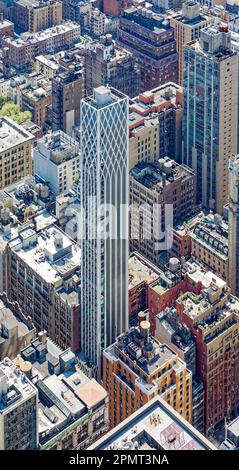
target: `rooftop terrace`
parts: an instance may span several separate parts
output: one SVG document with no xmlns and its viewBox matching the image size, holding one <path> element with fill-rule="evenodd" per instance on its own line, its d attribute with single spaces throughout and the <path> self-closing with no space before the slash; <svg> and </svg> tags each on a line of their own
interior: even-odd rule
<svg viewBox="0 0 239 470">
<path fill-rule="evenodd" d="M 138 285 L 142 282 L 146 282 L 148 284 L 156 280 L 161 273 L 161 270 L 152 264 L 146 259 L 137 253 L 133 253 L 129 258 L 129 289 L 130 289 Z"/>
<path fill-rule="evenodd" d="M 180 450 L 217 450 L 211 443 L 161 398 L 158 396 L 142 407 L 91 446 L 88 450 L 121 450 L 125 451 L 130 450 Z"/>
</svg>

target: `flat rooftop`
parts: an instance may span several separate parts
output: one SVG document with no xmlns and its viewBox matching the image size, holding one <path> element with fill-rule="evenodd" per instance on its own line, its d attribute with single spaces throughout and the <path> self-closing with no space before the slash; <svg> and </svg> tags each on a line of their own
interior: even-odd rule
<svg viewBox="0 0 239 470">
<path fill-rule="evenodd" d="M 179 22 L 187 25 L 192 27 L 197 26 L 204 23 L 204 22 L 209 20 L 209 16 L 199 13 L 198 16 L 194 17 L 195 18 L 190 18 L 183 16 L 180 14 L 173 17 L 173 20 L 175 20 Z"/>
<path fill-rule="evenodd" d="M 0 362 L 0 377 L 2 380 L 6 379 L 7 383 L 7 388 L 8 390 L 6 395 L 0 398 L 0 414 L 5 412 L 8 409 L 15 406 L 17 402 L 23 402 L 28 399 L 36 395 L 36 389 L 34 385 L 29 381 L 25 374 L 22 374 L 19 370 L 9 358 L 5 358 L 4 360 Z"/>
<path fill-rule="evenodd" d="M 36 61 L 46 66 L 54 71 L 58 71 L 59 67 L 59 65 L 53 57 L 51 58 L 47 58 L 49 57 L 42 55 L 38 55 L 40 56 L 36 56 L 35 61 Z"/>
<path fill-rule="evenodd" d="M 110 350 L 117 355 L 117 348 L 133 361 L 136 361 L 137 366 L 148 375 L 150 375 L 159 369 L 170 360 L 172 360 L 174 357 L 176 361 L 176 353 L 170 349 L 167 345 L 161 343 L 155 338 L 150 335 L 148 341 L 143 341 L 143 337 L 140 333 L 139 328 L 132 327 L 131 329 L 116 339 L 116 343 L 107 349 L 107 353 Z M 150 353 L 149 358 L 146 357 L 146 353 Z"/>
<path fill-rule="evenodd" d="M 17 124 L 8 117 L 4 117 L 0 119 L 0 153 L 4 152 L 11 148 L 18 146 L 34 139 L 34 137 L 31 133 L 26 130 L 21 126 Z"/>
<path fill-rule="evenodd" d="M 43 31 L 32 33 L 27 32 L 23 33 L 17 38 L 5 38 L 5 42 L 13 45 L 13 46 L 21 48 L 23 46 L 31 44 L 32 45 L 58 36 L 59 35 L 63 35 L 69 31 L 78 30 L 79 32 L 79 38 L 80 36 L 80 25 L 70 21 L 64 22 L 57 26 L 54 26 Z"/>
<path fill-rule="evenodd" d="M 208 440 L 191 425 L 160 397 L 156 397 L 137 411 L 89 447 L 88 450 L 120 450 L 124 451 L 131 450 L 189 450 L 218 450 Z"/>
<path fill-rule="evenodd" d="M 62 131 L 59 130 L 45 135 L 40 139 L 38 139 L 36 150 L 45 156 L 49 156 L 51 161 L 57 165 L 59 165 L 63 162 L 74 158 L 79 155 L 80 151 L 80 147 L 78 142 L 74 139 Z"/>
<path fill-rule="evenodd" d="M 221 300 L 223 293 L 220 297 L 220 292 L 216 286 L 212 286 L 205 290 L 204 290 L 198 295 L 188 292 L 179 297 L 178 303 L 183 304 L 186 314 L 193 320 L 197 322 L 197 326 L 202 326 L 205 330 L 209 327 L 211 329 L 217 325 L 221 325 L 220 331 L 218 330 L 219 335 L 223 330 L 228 328 L 230 323 L 236 323 L 233 319 L 233 313 L 236 312 L 239 316 L 239 302 L 237 298 L 230 296 L 226 299 L 218 309 L 218 301 Z M 215 296 L 215 301 L 210 298 L 210 296 Z M 229 322 L 225 323 L 226 319 Z M 211 335 L 209 339 L 211 342 Z"/>
<path fill-rule="evenodd" d="M 168 21 L 164 17 L 145 8 L 136 8 L 132 6 L 124 11 L 122 17 L 127 19 L 157 34 L 165 32 L 167 30 L 173 29 Z"/>
<path fill-rule="evenodd" d="M 4 21 L 0 21 L 0 30 L 10 26 L 11 26 L 15 27 L 14 26 L 13 22 L 10 21 L 6 19 L 2 20 Z"/>
<path fill-rule="evenodd" d="M 54 0 L 54 2 L 51 1 L 53 0 L 17 0 L 16 4 L 17 3 L 25 7 L 29 7 L 34 8 L 44 7 L 46 5 L 50 3 L 55 3 L 55 4 L 60 3 L 58 0 Z"/>
<path fill-rule="evenodd" d="M 133 253 L 129 258 L 128 268 L 129 276 L 129 289 L 135 287 L 141 283 L 144 282 L 148 284 L 156 280 L 162 272 L 161 270 L 149 262 L 148 260 L 137 253 Z"/>
<path fill-rule="evenodd" d="M 228 431 L 229 431 L 235 435 L 235 436 L 239 437 L 239 417 L 238 417 L 232 421 L 227 427 Z"/>
<path fill-rule="evenodd" d="M 140 162 L 135 165 L 130 171 L 130 176 L 139 183 L 150 190 L 158 192 L 162 192 L 165 186 L 177 180 L 182 179 L 193 176 L 193 171 L 187 167 L 183 165 L 178 164 L 173 160 L 167 157 L 161 159 L 157 162 Z"/>
<path fill-rule="evenodd" d="M 52 226 L 37 234 L 31 227 L 21 231 L 18 237 L 9 243 L 9 247 L 28 265 L 30 269 L 34 271 L 45 281 L 49 283 L 55 283 L 67 275 L 71 273 L 78 267 L 80 267 L 81 259 L 81 251 L 79 246 L 55 226 Z"/>
<path fill-rule="evenodd" d="M 102 85 L 94 89 L 94 93 L 93 95 L 83 99 L 82 100 L 83 104 L 84 102 L 86 103 L 97 110 L 99 110 L 107 106 L 127 98 L 126 97 L 126 95 L 115 89 L 110 87 L 106 87 Z"/>
<path fill-rule="evenodd" d="M 182 88 L 178 85 L 172 82 L 169 82 L 165 84 L 151 90 L 142 93 L 131 100 L 130 105 L 130 120 L 131 124 L 132 114 L 134 113 L 139 114 L 139 118 L 152 112 L 162 108 L 164 106 L 168 106 L 170 104 L 177 106 L 177 94 L 178 92 L 182 93 Z"/>
<path fill-rule="evenodd" d="M 226 282 L 211 271 L 206 271 L 202 264 L 199 263 L 192 260 L 187 260 L 183 265 L 183 272 L 196 284 L 200 282 L 202 283 L 203 288 L 208 288 L 213 284 L 215 285 L 221 290 L 226 287 Z"/>
</svg>

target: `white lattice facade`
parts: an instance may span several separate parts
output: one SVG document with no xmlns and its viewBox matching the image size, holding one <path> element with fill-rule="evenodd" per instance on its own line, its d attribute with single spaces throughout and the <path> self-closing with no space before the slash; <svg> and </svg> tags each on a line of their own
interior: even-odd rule
<svg viewBox="0 0 239 470">
<path fill-rule="evenodd" d="M 82 267 L 81 324 L 81 340 L 82 350 L 87 358 L 97 365 L 98 376 L 101 376 L 101 362 L 103 349 L 112 344 L 117 336 L 127 329 L 128 325 L 128 219 L 127 214 L 128 194 L 128 98 L 117 90 L 100 87 L 94 90 L 94 97 L 82 100 L 81 115 L 82 177 L 82 192 L 81 196 L 83 211 Z M 99 207 L 108 208 L 105 212 L 100 213 Z"/>
</svg>

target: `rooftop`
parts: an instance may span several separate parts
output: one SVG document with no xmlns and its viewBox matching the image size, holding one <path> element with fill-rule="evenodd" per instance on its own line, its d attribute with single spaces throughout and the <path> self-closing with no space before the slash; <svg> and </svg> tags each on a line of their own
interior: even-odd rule
<svg viewBox="0 0 239 470">
<path fill-rule="evenodd" d="M 196 240 L 201 240 L 202 243 L 209 246 L 211 250 L 221 254 L 226 260 L 228 256 L 228 223 L 222 219 L 219 215 L 214 215 L 210 214 L 202 220 L 196 223 L 194 228 L 189 235 Z"/>
<path fill-rule="evenodd" d="M 226 282 L 211 271 L 206 271 L 203 265 L 191 259 L 191 260 L 186 261 L 183 265 L 183 274 L 188 276 L 191 281 L 195 284 L 200 283 L 202 284 L 203 288 L 208 288 L 213 284 L 222 291 L 226 286 Z"/>
<path fill-rule="evenodd" d="M 36 56 L 35 61 L 37 61 L 50 68 L 54 71 L 57 71 L 59 68 L 59 64 L 52 58 L 47 58 L 49 57 L 42 55 L 38 55 L 40 56 Z"/>
<path fill-rule="evenodd" d="M 98 406 L 100 407 L 107 397 L 107 393 L 104 388 L 93 379 L 90 379 L 77 367 L 75 354 L 69 348 L 63 351 L 54 343 L 47 336 L 46 332 L 41 332 L 37 338 L 31 342 L 31 345 L 24 349 L 21 353 L 15 360 L 16 365 L 22 370 L 24 364 L 31 364 L 30 374 L 31 379 L 38 389 L 40 397 L 38 418 L 39 422 L 40 443 L 44 444 L 60 432 L 73 424 L 77 425 L 77 420 L 88 416 L 89 411 L 93 408 Z"/>
<path fill-rule="evenodd" d="M 10 21 L 6 19 L 1 20 L 3 21 L 0 20 L 0 30 L 10 26 L 14 26 L 13 22 Z"/>
<path fill-rule="evenodd" d="M 217 450 L 212 444 L 159 396 L 157 396 L 101 438 L 87 450 L 142 450 L 144 451 L 153 450 Z"/>
<path fill-rule="evenodd" d="M 23 6 L 33 8 L 37 8 L 45 6 L 47 4 L 55 4 L 60 3 L 59 0 L 17 0 L 16 4 L 17 3 Z"/>
<path fill-rule="evenodd" d="M 136 8 L 133 6 L 123 11 L 123 18 L 125 18 L 157 34 L 162 33 L 172 28 L 169 21 L 162 16 L 148 9 L 140 7 Z"/>
<path fill-rule="evenodd" d="M 79 143 L 71 137 L 59 130 L 52 133 L 44 135 L 41 139 L 38 139 L 36 148 L 34 152 L 38 152 L 50 160 L 57 165 L 61 164 L 65 161 L 72 159 L 79 155 L 80 149 Z"/>
<path fill-rule="evenodd" d="M 96 405 L 101 401 L 106 399 L 107 395 L 106 391 L 95 379 L 91 379 L 90 381 L 81 386 L 77 388 L 75 392 L 78 397 L 87 407 L 92 408 Z"/>
<path fill-rule="evenodd" d="M 182 92 L 182 88 L 178 85 L 172 82 L 167 83 L 150 91 L 147 91 L 134 98 L 130 102 L 130 109 L 129 120 L 130 128 L 133 129 L 142 123 L 147 117 L 152 119 L 162 110 L 171 106 L 176 107 L 181 107 L 181 105 L 179 97 Z"/>
<path fill-rule="evenodd" d="M 134 166 L 130 171 L 130 176 L 145 187 L 153 191 L 162 192 L 165 186 L 179 179 L 184 179 L 189 176 L 193 176 L 193 171 L 187 167 L 183 165 L 178 164 L 173 160 L 167 157 L 161 159 L 156 162 L 140 162 Z"/>
<path fill-rule="evenodd" d="M 26 375 L 20 372 L 20 371 L 9 358 L 6 357 L 3 361 L 0 362 L 0 414 L 6 412 L 4 411 L 9 410 L 13 407 L 15 407 L 17 402 L 21 403 L 37 394 L 36 388 L 26 376 Z"/>
<path fill-rule="evenodd" d="M 17 124 L 6 116 L 0 119 L 0 153 L 4 152 L 13 147 L 18 146 L 29 141 L 33 141 L 34 137 L 31 133 L 27 131 L 21 126 Z"/>
<path fill-rule="evenodd" d="M 110 87 L 100 86 L 93 90 L 93 96 L 88 97 L 83 99 L 82 102 L 88 103 L 89 105 L 97 110 L 99 110 L 114 103 L 122 100 L 126 98 L 126 95 L 115 89 Z"/>
<path fill-rule="evenodd" d="M 146 330 L 142 332 L 142 328 L 141 327 L 142 323 L 149 324 L 147 321 L 140 323 L 140 327 L 133 327 L 129 330 L 117 338 L 116 343 L 105 350 L 106 354 L 120 359 L 119 355 L 119 351 L 136 363 L 139 369 L 140 369 L 149 376 L 162 367 L 170 360 L 174 359 L 175 365 L 177 362 L 177 354 L 167 346 L 161 343 L 153 337 Z M 152 388 L 152 384 L 148 384 L 142 380 L 142 386 Z"/>
<path fill-rule="evenodd" d="M 129 290 L 143 282 L 145 282 L 148 284 L 156 280 L 161 273 L 161 270 L 152 264 L 145 258 L 138 253 L 136 252 L 129 257 Z"/>
<path fill-rule="evenodd" d="M 27 33 L 22 33 L 19 37 L 15 38 L 6 38 L 4 43 L 8 43 L 20 48 L 20 47 L 31 44 L 32 45 L 37 43 L 43 41 L 50 39 L 62 34 L 62 35 L 68 32 L 73 30 L 77 30 L 80 32 L 80 25 L 70 21 L 66 21 L 68 22 L 64 22 L 57 26 L 54 26 L 43 31 L 33 33 L 25 32 Z"/>
<path fill-rule="evenodd" d="M 11 241 L 9 244 L 10 249 L 16 252 L 19 257 L 39 276 L 50 284 L 53 284 L 73 272 L 80 266 L 81 260 L 81 251 L 79 246 L 68 237 L 68 236 L 55 226 L 51 226 L 42 232 L 36 233 L 31 227 L 21 231 L 18 237 Z"/>
<path fill-rule="evenodd" d="M 236 323 L 239 321 L 234 318 L 234 313 L 239 314 L 239 299 L 229 295 L 229 291 L 220 290 L 218 287 L 212 284 L 208 289 L 202 290 L 201 294 L 197 295 L 188 292 L 180 297 L 177 302 L 179 304 L 183 304 L 185 313 L 194 321 L 195 328 L 201 326 L 202 328 L 211 330 L 220 325 L 219 329 L 214 331 L 216 336 L 217 336 L 227 329 L 232 323 Z M 211 341 L 212 337 L 208 337 L 208 342 Z"/>
</svg>

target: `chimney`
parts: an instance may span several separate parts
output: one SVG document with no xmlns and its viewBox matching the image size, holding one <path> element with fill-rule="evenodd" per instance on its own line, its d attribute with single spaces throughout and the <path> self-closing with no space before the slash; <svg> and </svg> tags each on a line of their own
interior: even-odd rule
<svg viewBox="0 0 239 470">
<path fill-rule="evenodd" d="M 47 332 L 44 330 L 38 333 L 38 338 L 39 340 L 43 345 L 46 344 L 47 338 Z"/>
</svg>

